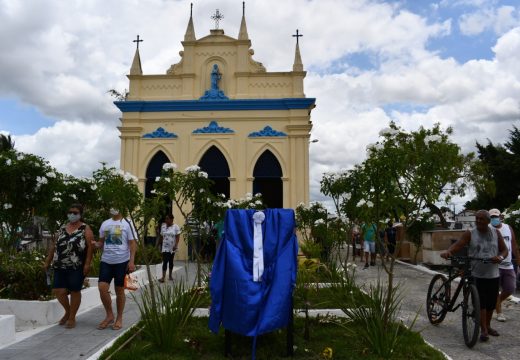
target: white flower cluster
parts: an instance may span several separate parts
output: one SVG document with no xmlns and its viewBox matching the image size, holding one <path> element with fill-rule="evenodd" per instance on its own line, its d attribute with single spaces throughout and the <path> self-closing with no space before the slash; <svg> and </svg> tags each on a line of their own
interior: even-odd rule
<svg viewBox="0 0 520 360">
<path fill-rule="evenodd" d="M 380 130 L 379 135 L 380 136 L 392 136 L 398 134 L 399 132 L 398 130 L 390 128 L 384 128 Z"/>
<path fill-rule="evenodd" d="M 349 270 L 353 270 L 357 268 L 357 265 L 354 263 L 347 263 L 346 267 L 348 271 Z"/>
<path fill-rule="evenodd" d="M 7 210 L 12 208 L 13 206 L 13 205 L 9 203 L 5 203 L 3 206 L 4 209 Z"/>
<path fill-rule="evenodd" d="M 7 159 L 6 161 L 6 165 L 9 166 L 11 166 L 12 162 L 12 160 L 11 159 Z"/>
<path fill-rule="evenodd" d="M 138 177 L 128 172 L 127 172 L 123 174 L 123 177 L 125 181 L 129 181 L 138 182 Z"/>
<path fill-rule="evenodd" d="M 325 224 L 325 221 L 322 219 L 318 219 L 314 222 L 314 226 L 317 226 Z"/>
<path fill-rule="evenodd" d="M 425 143 L 434 142 L 440 142 L 442 139 L 443 138 L 439 135 L 429 135 L 424 138 Z"/>
<path fill-rule="evenodd" d="M 163 163 L 162 169 L 166 171 L 171 170 L 175 170 L 177 169 L 177 165 L 174 163 L 165 163 L 164 165 Z"/>
<path fill-rule="evenodd" d="M 58 197 L 54 197 L 52 200 L 52 201 L 57 202 L 61 202 L 62 201 L 61 198 Z"/>
<path fill-rule="evenodd" d="M 56 178 L 56 174 L 54 172 L 50 171 L 51 172 L 46 173 L 46 176 L 49 178 Z"/>
<path fill-rule="evenodd" d="M 208 178 L 208 176 L 207 172 L 201 171 L 199 171 L 198 174 L 199 177 Z"/>
<path fill-rule="evenodd" d="M 369 199 L 369 201 L 366 201 L 362 199 L 362 200 L 359 201 L 356 206 L 359 207 L 366 205 L 366 206 L 370 208 L 374 206 L 373 201 L 372 203 Z"/>
<path fill-rule="evenodd" d="M 187 172 L 198 172 L 200 171 L 200 167 L 197 165 L 190 165 L 192 166 L 188 166 L 185 170 Z"/>
</svg>

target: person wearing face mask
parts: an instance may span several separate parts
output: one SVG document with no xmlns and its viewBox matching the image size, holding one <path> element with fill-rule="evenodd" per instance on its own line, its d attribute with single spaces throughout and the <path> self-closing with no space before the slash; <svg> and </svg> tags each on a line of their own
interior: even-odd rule
<svg viewBox="0 0 520 360">
<path fill-rule="evenodd" d="M 134 230 L 129 221 L 123 218 L 122 214 L 116 209 L 111 208 L 110 213 L 111 217 L 103 222 L 100 228 L 100 245 L 103 249 L 100 265 L 98 288 L 100 293 L 100 297 L 106 312 L 105 319 L 96 327 L 101 330 L 106 328 L 113 323 L 112 330 L 120 330 L 122 327 L 122 317 L 125 305 L 124 279 L 127 272 L 131 272 L 135 271 L 135 266 L 134 262 L 136 250 L 136 243 L 134 234 Z M 116 297 L 117 317 L 115 317 L 112 308 L 112 300 L 109 291 L 110 283 L 114 278 Z"/>
<path fill-rule="evenodd" d="M 514 232 L 510 226 L 502 222 L 500 217 L 501 213 L 497 208 L 489 210 L 491 218 L 491 225 L 498 230 L 499 230 L 503 237 L 508 250 L 508 255 L 499 265 L 500 287 L 502 291 L 499 294 L 496 305 L 496 320 L 502 322 L 506 321 L 506 318 L 502 312 L 501 303 L 514 293 L 516 285 L 516 276 L 512 260 L 512 253 L 517 260 L 519 255 Z"/>
<path fill-rule="evenodd" d="M 57 239 L 51 246 L 47 257 L 44 264 L 44 269 L 46 272 L 52 260 L 53 262 L 54 276 L 53 291 L 56 297 L 65 310 L 65 314 L 58 323 L 70 329 L 75 327 L 76 317 L 81 301 L 81 290 L 85 276 L 89 274 L 93 250 L 92 243 L 94 239 L 93 233 L 89 226 L 82 221 L 83 206 L 79 204 L 73 204 L 69 209 L 67 215 L 68 219 L 68 223 L 60 228 Z M 69 300 L 68 293 L 70 293 L 70 302 Z"/>
</svg>

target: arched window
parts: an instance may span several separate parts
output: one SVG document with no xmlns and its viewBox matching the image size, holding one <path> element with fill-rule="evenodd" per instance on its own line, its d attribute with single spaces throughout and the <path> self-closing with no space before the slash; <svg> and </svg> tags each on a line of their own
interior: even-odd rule
<svg viewBox="0 0 520 360">
<path fill-rule="evenodd" d="M 283 208 L 283 194 L 282 169 L 275 155 L 270 151 L 266 149 L 258 159 L 255 165 L 253 172 L 254 181 L 253 182 L 253 194 L 261 193 L 264 201 L 268 208 Z"/>
<path fill-rule="evenodd" d="M 228 199 L 230 195 L 230 181 L 229 183 L 230 172 L 228 164 L 226 159 L 222 152 L 215 146 L 213 145 L 205 152 L 198 164 L 202 171 L 208 172 L 208 178 L 214 181 L 214 183 L 211 190 L 213 194 L 224 194 Z"/>
</svg>

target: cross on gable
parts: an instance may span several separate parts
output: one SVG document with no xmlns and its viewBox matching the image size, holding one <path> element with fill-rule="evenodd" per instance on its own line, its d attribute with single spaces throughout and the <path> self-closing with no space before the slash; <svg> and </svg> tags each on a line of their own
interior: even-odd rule
<svg viewBox="0 0 520 360">
<path fill-rule="evenodd" d="M 304 35 L 300 34 L 299 35 L 299 31 L 297 28 L 296 33 L 295 35 L 292 35 L 292 37 L 296 37 L 297 43 L 298 45 L 299 43 L 299 37 L 301 37 Z"/>
<path fill-rule="evenodd" d="M 215 22 L 215 29 L 218 29 L 219 27 L 219 21 L 223 19 L 224 17 L 224 15 L 218 11 L 220 10 L 218 9 L 216 9 L 216 13 L 212 16 L 211 17 Z"/>
<path fill-rule="evenodd" d="M 139 43 L 145 41 L 141 39 L 140 39 L 139 35 L 137 35 L 137 39 L 132 41 L 135 42 L 137 45 L 137 51 L 139 48 Z"/>
</svg>

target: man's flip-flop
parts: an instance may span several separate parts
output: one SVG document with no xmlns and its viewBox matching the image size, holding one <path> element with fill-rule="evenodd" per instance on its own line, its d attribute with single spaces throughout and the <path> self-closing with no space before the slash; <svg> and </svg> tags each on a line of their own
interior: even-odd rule
<svg viewBox="0 0 520 360">
<path fill-rule="evenodd" d="M 98 330 L 103 330 L 105 329 L 114 322 L 114 320 L 106 321 L 105 320 L 101 322 L 97 327 Z"/>
<path fill-rule="evenodd" d="M 488 334 L 492 336 L 500 336 L 500 335 L 496 330 L 489 328 L 488 329 Z"/>
<path fill-rule="evenodd" d="M 115 322 L 112 326 L 113 331 L 114 330 L 118 330 L 122 329 L 122 325 L 121 324 L 117 324 Z"/>
</svg>

